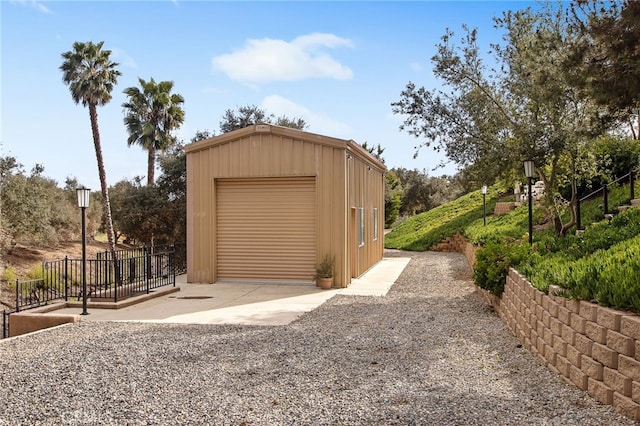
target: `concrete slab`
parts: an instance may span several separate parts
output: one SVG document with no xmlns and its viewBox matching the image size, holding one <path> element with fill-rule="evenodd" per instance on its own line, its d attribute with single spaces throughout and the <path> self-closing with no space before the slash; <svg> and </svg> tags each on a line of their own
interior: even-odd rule
<svg viewBox="0 0 640 426">
<path fill-rule="evenodd" d="M 385 296 L 409 262 L 411 258 L 405 258 L 393 257 L 391 258 L 384 258 L 359 278 L 353 279 L 349 287 L 340 290 L 340 294 L 349 295 L 372 296 Z"/>
<path fill-rule="evenodd" d="M 305 313 L 311 311 L 337 294 L 368 296 L 384 296 L 407 265 L 410 258 L 383 258 L 383 259 L 345 289 L 322 290 L 312 285 L 281 285 L 270 283 L 241 283 L 187 284 L 185 275 L 178 277 L 177 283 L 181 291 L 159 297 L 117 310 L 92 308 L 87 316 L 82 316 L 81 321 L 123 321 L 169 323 L 210 324 L 287 325 Z M 78 308 L 64 308 L 54 312 L 59 315 L 79 314 Z"/>
</svg>

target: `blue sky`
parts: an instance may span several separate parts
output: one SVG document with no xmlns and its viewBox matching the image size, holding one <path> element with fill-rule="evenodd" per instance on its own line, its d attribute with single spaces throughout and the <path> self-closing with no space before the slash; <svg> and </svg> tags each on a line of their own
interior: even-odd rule
<svg viewBox="0 0 640 426">
<path fill-rule="evenodd" d="M 113 92 L 113 101 L 98 110 L 105 165 L 109 185 L 146 173 L 146 154 L 139 146 L 127 147 L 122 108 L 125 88 L 138 85 L 138 78 L 174 81 L 174 91 L 185 97 L 186 120 L 176 135 L 187 143 L 197 130 L 218 131 L 225 110 L 254 104 L 278 116 L 303 117 L 309 125 L 307 131 L 384 146 L 387 166 L 426 169 L 431 175 L 454 174 L 455 166 L 429 171 L 444 159 L 442 155 L 423 148 L 416 160 L 413 156 L 416 139 L 398 130 L 403 118 L 392 115 L 391 106 L 409 81 L 431 89 L 438 84 L 432 76 L 430 59 L 441 36 L 447 27 L 459 32 L 462 24 L 480 28 L 480 42 L 484 45 L 499 39 L 491 18 L 509 9 L 522 9 L 531 3 L 521 2 L 483 1 L 341 2 L 291 2 L 127 1 L 95 2 L 20 1 L 0 1 L 1 29 L 1 106 L 0 139 L 2 154 L 15 156 L 29 171 L 37 162 L 45 166 L 45 175 L 58 181 L 61 186 L 68 175 L 93 189 L 100 188 L 87 108 L 74 104 L 60 72 L 61 54 L 71 49 L 74 41 L 103 41 L 122 74 Z"/>
</svg>

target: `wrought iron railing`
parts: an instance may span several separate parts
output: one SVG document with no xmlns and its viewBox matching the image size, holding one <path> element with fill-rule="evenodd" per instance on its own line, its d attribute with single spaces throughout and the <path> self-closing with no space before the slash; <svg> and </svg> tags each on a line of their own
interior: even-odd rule
<svg viewBox="0 0 640 426">
<path fill-rule="evenodd" d="M 82 273 L 84 268 L 87 290 L 87 297 L 116 302 L 130 296 L 149 292 L 154 289 L 168 285 L 175 285 L 175 251 L 168 247 L 160 250 L 148 250 L 145 254 L 135 255 L 143 252 L 127 252 L 127 256 L 114 261 L 109 258 L 84 260 L 66 258 L 61 260 L 43 262 L 43 278 L 27 281 L 15 280 L 15 311 L 38 307 L 57 300 L 70 300 L 82 298 Z"/>
<path fill-rule="evenodd" d="M 9 337 L 9 318 L 10 312 L 3 310 L 2 313 L 2 338 L 5 338 Z"/>
<path fill-rule="evenodd" d="M 608 197 L 609 193 L 609 187 L 613 185 L 621 183 L 628 179 L 630 191 L 630 198 L 632 201 L 635 197 L 635 180 L 639 169 L 635 169 L 611 182 L 611 183 L 606 184 L 585 196 L 578 197 L 576 205 L 576 225 L 578 230 L 582 230 L 581 217 L 581 203 L 596 196 L 600 193 L 602 193 L 603 201 L 603 211 L 606 216 L 609 212 L 609 201 Z"/>
</svg>

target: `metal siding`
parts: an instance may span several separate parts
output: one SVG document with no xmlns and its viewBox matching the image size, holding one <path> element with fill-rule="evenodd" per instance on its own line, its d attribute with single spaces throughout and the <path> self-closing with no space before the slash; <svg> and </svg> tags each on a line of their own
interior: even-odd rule
<svg viewBox="0 0 640 426">
<path fill-rule="evenodd" d="M 216 181 L 217 245 L 217 275 L 219 279 L 284 280 L 311 282 L 314 276 L 316 257 L 316 197 L 314 176 L 293 178 L 242 179 L 222 179 Z"/>
<path fill-rule="evenodd" d="M 365 225 L 364 246 L 358 248 L 358 241 L 350 241 L 350 249 L 352 253 L 350 270 L 353 277 L 359 276 L 365 272 L 373 265 L 383 257 L 383 230 L 384 194 L 384 182 L 382 173 L 360 158 L 354 156 L 348 162 L 349 174 L 348 191 L 349 207 L 357 209 L 363 208 Z M 373 207 L 378 208 L 380 216 L 378 226 L 378 240 L 373 240 Z M 356 227 L 358 222 L 352 218 L 350 226 Z M 351 229 L 351 235 L 357 235 L 357 229 Z"/>
<path fill-rule="evenodd" d="M 225 179 L 316 176 L 315 192 L 316 218 L 311 228 L 316 234 L 316 257 L 312 263 L 317 263 L 325 253 L 335 255 L 336 265 L 334 283 L 338 288 L 347 286 L 353 273 L 357 277 L 382 257 L 383 249 L 383 228 L 377 243 L 367 239 L 364 251 L 353 248 L 349 240 L 351 229 L 350 208 L 358 205 L 366 208 L 365 218 L 372 215 L 372 205 L 377 202 L 380 214 L 380 223 L 383 224 L 384 190 L 380 167 L 373 164 L 377 177 L 364 184 L 368 161 L 363 156 L 363 152 L 351 142 L 292 130 L 272 128 L 270 132 L 242 130 L 235 132 L 236 137 L 229 133 L 210 140 L 196 143 L 187 148 L 188 171 L 187 175 L 188 237 L 189 255 L 188 282 L 213 282 L 217 281 L 217 254 L 216 181 Z M 370 223 L 366 228 L 367 236 L 372 235 Z M 365 199 L 374 198 L 365 204 Z M 347 153 L 353 158 L 347 160 Z M 352 255 L 356 262 L 351 263 Z"/>
</svg>

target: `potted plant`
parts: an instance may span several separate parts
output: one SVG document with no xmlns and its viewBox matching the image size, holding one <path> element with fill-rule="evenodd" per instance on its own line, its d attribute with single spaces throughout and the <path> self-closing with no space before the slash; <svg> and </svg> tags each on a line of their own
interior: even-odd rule
<svg viewBox="0 0 640 426">
<path fill-rule="evenodd" d="M 323 289 L 329 289 L 333 287 L 333 274 L 334 270 L 335 258 L 327 254 L 323 258 L 319 265 L 316 268 L 316 272 L 315 277 L 317 286 Z"/>
</svg>

